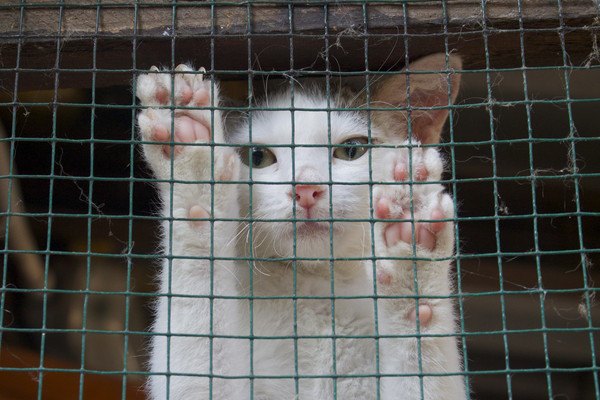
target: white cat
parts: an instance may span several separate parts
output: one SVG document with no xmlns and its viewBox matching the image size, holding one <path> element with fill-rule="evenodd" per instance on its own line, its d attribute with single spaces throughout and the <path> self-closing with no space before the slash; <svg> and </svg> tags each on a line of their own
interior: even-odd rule
<svg viewBox="0 0 600 400">
<path fill-rule="evenodd" d="M 409 64 L 410 73 L 386 75 L 370 88 L 370 107 L 396 107 L 395 111 L 365 110 L 366 96 L 340 91 L 329 99 L 320 91 L 296 88 L 293 98 L 288 90 L 273 96 L 233 131 L 225 133 L 220 110 L 194 107 L 219 106 L 218 84 L 183 64 L 172 74 L 155 68 L 138 78 L 137 93 L 143 107 L 137 122 L 144 142 L 144 156 L 158 179 L 163 206 L 163 250 L 165 254 L 152 345 L 150 391 L 152 399 L 376 399 L 455 399 L 465 399 L 465 387 L 456 340 L 450 269 L 454 246 L 453 203 L 439 183 L 444 166 L 437 148 L 419 145 L 437 143 L 451 104 L 456 96 L 461 78 L 451 72 L 462 67 L 459 57 L 436 54 Z M 407 81 L 413 110 L 407 114 Z M 408 120 L 414 135 L 408 139 Z M 338 110 L 326 112 L 328 105 Z"/>
</svg>

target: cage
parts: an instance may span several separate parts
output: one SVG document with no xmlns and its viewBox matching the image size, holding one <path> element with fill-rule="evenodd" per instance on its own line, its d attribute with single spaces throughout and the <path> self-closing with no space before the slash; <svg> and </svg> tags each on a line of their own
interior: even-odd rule
<svg viewBox="0 0 600 400">
<path fill-rule="evenodd" d="M 4 130 L 0 138 L 0 218 L 3 244 L 0 295 L 0 399 L 148 398 L 141 386 L 150 373 L 147 366 L 152 304 L 157 295 L 154 277 L 162 256 L 158 244 L 160 217 L 156 181 L 141 156 L 135 116 L 141 109 L 131 85 L 154 64 L 173 74 L 180 63 L 191 62 L 221 80 L 221 91 L 237 105 L 222 109 L 252 112 L 255 98 L 265 94 L 273 83 L 295 87 L 308 79 L 329 86 L 341 81 L 362 86 L 431 53 L 462 56 L 461 89 L 438 147 L 448 160 L 442 182 L 455 204 L 454 301 L 458 317 L 456 339 L 464 361 L 460 374 L 472 399 L 600 399 L 596 291 L 600 220 L 598 210 L 600 133 L 596 113 L 600 100 L 599 3 L 593 0 L 399 0 L 281 1 L 277 0 L 211 1 L 164 0 L 10 0 L 0 3 L 0 117 Z M 305 379 L 297 370 L 291 380 Z M 344 378 L 330 372 L 325 379 Z M 342 299 L 330 294 L 332 304 Z"/>
</svg>

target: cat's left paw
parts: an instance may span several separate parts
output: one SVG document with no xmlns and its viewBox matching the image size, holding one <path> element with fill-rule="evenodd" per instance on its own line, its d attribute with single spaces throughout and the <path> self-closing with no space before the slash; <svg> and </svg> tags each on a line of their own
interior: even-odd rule
<svg viewBox="0 0 600 400">
<path fill-rule="evenodd" d="M 376 255 L 384 259 L 378 263 L 377 278 L 381 285 L 389 285 L 395 282 L 408 280 L 412 282 L 412 267 L 415 260 L 418 266 L 431 264 L 435 259 L 452 257 L 454 246 L 454 229 L 452 220 L 454 215 L 453 201 L 439 183 L 443 169 L 442 159 L 436 148 L 403 147 L 389 152 L 383 158 L 378 178 L 387 183 L 376 186 L 374 194 L 374 215 L 380 221 L 375 224 L 375 241 Z"/>
</svg>

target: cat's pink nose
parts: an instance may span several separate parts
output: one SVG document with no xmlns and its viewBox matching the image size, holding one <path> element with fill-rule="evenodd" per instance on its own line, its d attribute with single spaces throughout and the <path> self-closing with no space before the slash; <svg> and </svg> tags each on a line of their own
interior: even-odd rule
<svg viewBox="0 0 600 400">
<path fill-rule="evenodd" d="M 322 186 L 314 185 L 297 185 L 295 190 L 296 196 L 296 204 L 304 208 L 308 209 L 311 207 L 324 195 L 325 191 Z"/>
</svg>

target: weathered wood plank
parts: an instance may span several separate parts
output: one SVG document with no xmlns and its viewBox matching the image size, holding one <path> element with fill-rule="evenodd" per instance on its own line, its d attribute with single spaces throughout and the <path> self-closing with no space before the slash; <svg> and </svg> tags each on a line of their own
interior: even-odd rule
<svg viewBox="0 0 600 400">
<path fill-rule="evenodd" d="M 25 6 L 23 30 L 25 34 L 36 34 L 42 36 L 56 34 L 62 14 L 62 33 L 69 35 L 91 35 L 98 31 L 105 34 L 132 35 L 135 10 L 133 1 L 121 1 L 103 4 L 99 9 L 95 0 L 66 1 L 63 8 L 57 0 L 36 1 L 47 6 Z M 212 30 L 210 2 L 182 1 L 174 8 L 171 1 L 144 1 L 137 8 L 139 34 L 157 32 L 172 27 L 173 12 L 176 12 L 177 29 L 180 34 L 208 34 Z M 367 2 L 367 20 L 370 28 L 376 29 L 402 25 L 405 10 L 410 24 L 417 26 L 429 24 L 438 25 L 443 23 L 443 1 L 426 1 L 391 4 L 387 3 Z M 516 0 L 504 0 L 488 1 L 485 11 L 478 1 L 446 0 L 446 7 L 449 25 L 480 25 L 484 11 L 489 25 L 517 22 L 519 15 Z M 257 33 L 289 32 L 288 16 L 289 10 L 285 4 L 255 2 L 251 8 L 252 20 L 252 31 Z M 249 8 L 245 5 L 238 6 L 215 5 L 215 34 L 245 34 L 247 30 L 247 17 Z M 340 2 L 326 6 L 329 12 L 329 26 L 333 32 L 364 24 L 363 6 L 358 2 Z M 295 32 L 323 31 L 324 6 L 314 5 L 293 5 Z M 524 0 L 522 7 L 523 21 L 532 22 L 558 21 L 560 3 L 555 0 Z M 598 16 L 598 6 L 591 0 L 562 1 L 562 14 L 565 19 Z M 14 8 L 3 4 L 0 19 L 3 34 L 18 33 L 21 7 L 15 2 Z M 96 29 L 96 12 L 100 9 L 100 24 Z"/>
<path fill-rule="evenodd" d="M 488 1 L 485 11 L 476 1 L 446 0 L 445 14 L 440 1 L 399 4 L 381 3 L 345 3 L 305 5 L 256 4 L 250 5 L 215 4 L 212 19 L 210 3 L 183 1 L 175 8 L 167 1 L 144 2 L 136 8 L 130 0 L 97 7 L 93 0 L 66 1 L 64 7 L 57 6 L 57 1 L 44 0 L 35 6 L 0 6 L 0 84 L 7 89 L 14 86 L 16 67 L 43 71 L 20 73 L 20 89 L 41 87 L 52 88 L 55 83 L 54 67 L 83 70 L 78 72 L 62 72 L 58 81 L 61 87 L 90 87 L 95 60 L 97 86 L 130 83 L 132 68 L 145 69 L 154 64 L 169 65 L 191 60 L 197 65 L 211 66 L 211 43 L 214 38 L 214 67 L 220 70 L 246 71 L 250 69 L 275 70 L 323 70 L 364 71 L 366 59 L 370 70 L 397 68 L 404 63 L 405 51 L 413 58 L 448 48 L 463 55 L 469 68 L 486 67 L 486 35 L 489 65 L 493 68 L 522 66 L 517 0 Z M 598 6 L 591 0 L 563 1 L 561 19 L 557 0 L 527 0 L 522 2 L 521 21 L 526 30 L 523 34 L 527 66 L 562 64 L 562 49 L 558 29 L 563 22 L 566 49 L 570 63 L 584 63 L 592 52 L 593 41 L 600 29 Z"/>
</svg>

